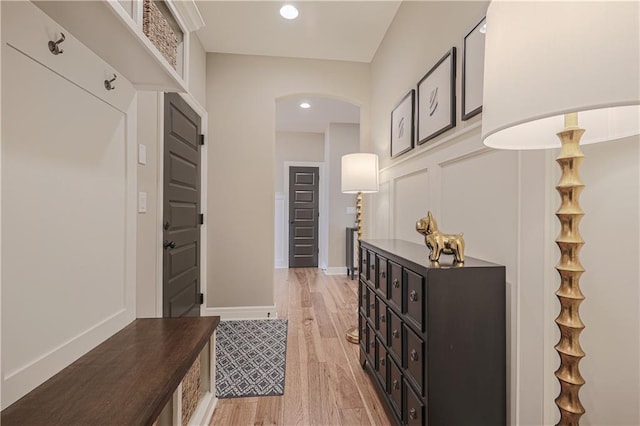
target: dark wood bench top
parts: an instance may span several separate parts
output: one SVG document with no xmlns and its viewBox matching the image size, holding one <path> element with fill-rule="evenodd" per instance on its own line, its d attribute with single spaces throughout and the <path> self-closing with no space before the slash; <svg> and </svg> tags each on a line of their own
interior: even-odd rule
<svg viewBox="0 0 640 426">
<path fill-rule="evenodd" d="M 16 402 L 2 411 L 0 423 L 4 426 L 17 425 L 151 425 L 158 416 L 218 325 L 220 317 L 203 317 L 199 318 L 169 318 L 137 319 Z"/>
</svg>

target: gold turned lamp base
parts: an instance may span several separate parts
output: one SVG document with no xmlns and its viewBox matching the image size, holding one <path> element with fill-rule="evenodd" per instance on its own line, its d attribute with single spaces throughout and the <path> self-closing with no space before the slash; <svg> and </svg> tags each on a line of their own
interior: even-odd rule
<svg viewBox="0 0 640 426">
<path fill-rule="evenodd" d="M 346 338 L 350 343 L 357 344 L 359 343 L 359 332 L 358 327 L 350 327 L 346 332 Z"/>
<path fill-rule="evenodd" d="M 361 238 L 362 232 L 362 228 L 361 224 L 362 220 L 362 192 L 358 192 L 357 195 L 356 210 L 357 232 L 358 249 L 357 252 L 357 265 L 360 265 L 360 254 L 359 245 Z M 350 343 L 357 344 L 359 343 L 359 331 L 358 327 L 350 327 L 346 332 L 345 337 Z M 360 266 L 358 266 L 358 277 L 360 273 Z M 357 309 L 356 311 L 356 317 L 357 315 Z"/>
<path fill-rule="evenodd" d="M 585 381 L 579 370 L 579 364 L 585 354 L 580 345 L 579 336 L 585 326 L 579 315 L 579 307 L 585 297 L 580 289 L 579 281 L 584 269 L 579 260 L 579 253 L 584 243 L 579 231 L 579 224 L 584 214 L 579 204 L 579 196 L 585 186 L 579 175 L 579 168 L 583 158 L 579 143 L 584 130 L 578 127 L 577 113 L 565 115 L 565 129 L 558 134 L 562 143 L 562 149 L 557 159 L 562 171 L 561 179 L 556 187 L 561 199 L 561 204 L 556 213 L 561 225 L 560 234 L 556 240 L 560 253 L 560 259 L 556 267 L 561 279 L 560 286 L 556 293 L 562 309 L 555 321 L 560 331 L 560 339 L 555 348 L 560 358 L 560 365 L 555 374 L 560 384 L 560 393 L 555 402 L 560 412 L 559 426 L 577 426 L 585 410 L 579 399 L 579 392 Z"/>
</svg>

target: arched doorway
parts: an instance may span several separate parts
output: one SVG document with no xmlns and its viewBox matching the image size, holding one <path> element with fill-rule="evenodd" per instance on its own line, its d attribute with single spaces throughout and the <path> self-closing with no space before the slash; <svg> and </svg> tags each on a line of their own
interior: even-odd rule
<svg viewBox="0 0 640 426">
<path fill-rule="evenodd" d="M 310 266 L 307 261 L 295 262 L 296 258 L 311 260 L 316 249 L 316 266 L 328 273 L 345 273 L 345 227 L 352 226 L 355 219 L 354 196 L 340 193 L 340 162 L 342 155 L 360 150 L 360 108 L 352 103 L 318 95 L 294 95 L 276 100 L 275 171 L 275 268 L 282 268 L 300 266 Z M 317 193 L 310 193 L 312 187 L 296 186 L 301 190 L 302 202 L 294 200 L 296 189 L 292 177 L 293 168 L 302 173 L 302 184 L 313 181 L 313 173 L 318 172 Z M 317 206 L 304 203 L 317 200 Z M 302 210 L 296 212 L 296 206 L 301 206 Z M 312 209 L 317 208 L 317 213 Z"/>
</svg>

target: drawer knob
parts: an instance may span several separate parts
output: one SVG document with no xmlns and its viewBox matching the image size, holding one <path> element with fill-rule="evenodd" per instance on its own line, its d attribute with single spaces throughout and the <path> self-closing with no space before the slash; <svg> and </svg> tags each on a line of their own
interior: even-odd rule
<svg viewBox="0 0 640 426">
<path fill-rule="evenodd" d="M 370 306 L 371 309 L 374 309 L 375 307 L 375 303 L 371 303 Z"/>
<path fill-rule="evenodd" d="M 411 419 L 417 419 L 417 413 L 415 408 L 411 408 L 409 411 L 409 415 Z"/>
<path fill-rule="evenodd" d="M 419 358 L 416 350 L 414 349 L 413 349 L 410 354 L 410 359 L 413 361 L 418 361 Z"/>
<path fill-rule="evenodd" d="M 392 336 L 395 338 L 399 338 L 399 333 L 397 329 L 394 329 L 392 332 Z"/>
<path fill-rule="evenodd" d="M 392 383 L 392 385 L 393 389 L 398 390 L 400 386 L 399 387 L 399 383 L 397 379 L 394 379 Z"/>
<path fill-rule="evenodd" d="M 399 280 L 396 278 L 395 278 L 392 283 L 394 288 L 399 288 Z"/>
<path fill-rule="evenodd" d="M 386 323 L 386 319 L 384 314 L 383 313 L 380 317 L 380 322 L 384 323 L 385 321 Z"/>
<path fill-rule="evenodd" d="M 416 301 L 418 300 L 417 292 L 414 290 L 413 289 L 410 293 L 410 300 L 415 302 Z"/>
<path fill-rule="evenodd" d="M 382 278 L 386 278 L 386 274 L 383 270 L 381 273 L 380 271 L 380 277 Z"/>
<path fill-rule="evenodd" d="M 372 343 L 371 341 L 370 346 L 372 349 L 375 347 L 375 343 L 373 342 Z"/>
<path fill-rule="evenodd" d="M 375 265 L 370 265 L 371 270 L 374 270 L 375 269 Z"/>
<path fill-rule="evenodd" d="M 385 366 L 386 361 L 383 357 L 380 361 L 380 366 Z"/>
</svg>

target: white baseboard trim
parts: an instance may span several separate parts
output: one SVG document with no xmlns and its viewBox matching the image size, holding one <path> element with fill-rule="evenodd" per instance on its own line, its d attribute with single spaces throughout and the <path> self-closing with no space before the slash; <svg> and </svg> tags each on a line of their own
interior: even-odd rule
<svg viewBox="0 0 640 426">
<path fill-rule="evenodd" d="M 277 314 L 275 305 L 269 306 L 258 306 L 236 307 L 208 307 L 204 309 L 204 316 L 220 316 L 220 320 L 236 320 L 259 319 L 277 318 Z"/>
<path fill-rule="evenodd" d="M 215 397 L 215 392 L 207 392 L 200 401 L 196 410 L 193 414 L 189 420 L 188 425 L 190 426 L 194 426 L 209 425 L 218 402 L 218 398 Z"/>
<path fill-rule="evenodd" d="M 277 269 L 284 269 L 288 268 L 288 264 L 287 264 L 283 261 L 284 262 L 280 262 L 276 261 L 275 264 L 274 268 Z"/>
<path fill-rule="evenodd" d="M 325 269 L 324 270 L 324 274 L 327 275 L 347 275 L 347 267 L 345 266 L 343 267 L 329 267 Z"/>
</svg>

